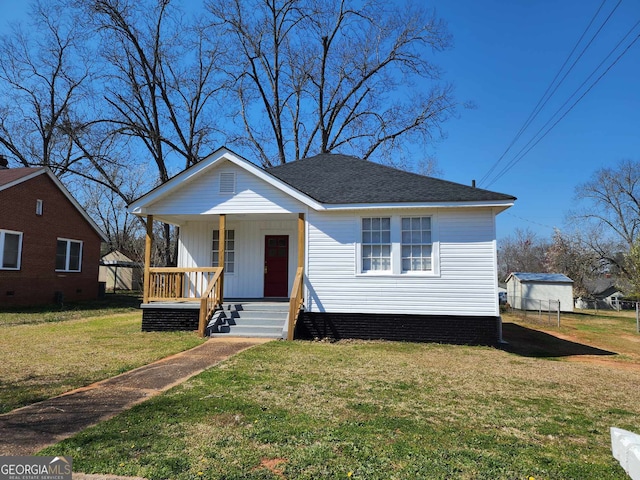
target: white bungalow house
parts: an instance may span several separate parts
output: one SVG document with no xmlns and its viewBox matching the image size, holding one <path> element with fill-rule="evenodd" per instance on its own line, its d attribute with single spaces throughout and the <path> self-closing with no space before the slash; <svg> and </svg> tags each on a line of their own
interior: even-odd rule
<svg viewBox="0 0 640 480">
<path fill-rule="evenodd" d="M 264 170 L 227 149 L 222 148 L 132 203 L 128 211 L 146 218 L 148 227 L 143 310 L 143 330 L 199 327 L 202 333 L 239 335 L 245 333 L 302 338 L 366 338 L 492 344 L 500 340 L 495 224 L 497 214 L 513 205 L 515 197 L 403 171 L 345 155 L 323 154 Z M 149 263 L 153 220 L 180 226 L 177 268 L 152 268 Z M 278 302 L 286 307 L 282 320 L 276 321 Z M 253 323 L 253 330 L 242 330 Z"/>
</svg>

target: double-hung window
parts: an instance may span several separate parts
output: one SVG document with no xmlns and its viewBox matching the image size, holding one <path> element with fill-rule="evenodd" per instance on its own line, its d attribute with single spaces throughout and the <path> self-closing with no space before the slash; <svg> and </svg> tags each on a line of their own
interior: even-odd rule
<svg viewBox="0 0 640 480">
<path fill-rule="evenodd" d="M 80 241 L 70 239 L 58 238 L 57 241 L 56 258 L 55 271 L 72 272 L 81 272 L 82 252 L 83 243 Z"/>
<path fill-rule="evenodd" d="M 224 249 L 225 261 L 224 267 L 225 273 L 234 273 L 235 269 L 235 234 L 234 230 L 225 230 L 225 240 Z M 212 255 L 212 267 L 219 267 L 219 260 L 220 238 L 219 230 L 213 230 Z"/>
<path fill-rule="evenodd" d="M 392 215 L 385 217 L 365 217 L 361 219 L 361 237 L 359 247 L 359 264 L 358 272 L 362 274 L 377 273 L 382 273 L 389 275 L 413 274 L 438 275 L 437 260 L 437 242 L 433 241 L 433 216 L 410 216 Z"/>
<path fill-rule="evenodd" d="M 8 230 L 0 230 L 0 269 L 7 270 L 19 270 L 21 261 L 22 233 Z"/>
<path fill-rule="evenodd" d="M 402 252 L 402 272 L 419 271 L 432 271 L 432 244 L 431 217 L 403 217 L 401 220 L 402 244 L 401 248 Z"/>
<path fill-rule="evenodd" d="M 372 217 L 362 219 L 362 242 L 361 246 L 362 258 L 362 272 L 377 271 L 391 271 L 391 221 L 390 217 Z"/>
</svg>

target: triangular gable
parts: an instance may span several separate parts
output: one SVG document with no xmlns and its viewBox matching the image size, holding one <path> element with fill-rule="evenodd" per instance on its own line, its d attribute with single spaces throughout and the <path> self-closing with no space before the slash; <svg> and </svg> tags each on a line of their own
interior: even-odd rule
<svg viewBox="0 0 640 480">
<path fill-rule="evenodd" d="M 8 189 L 12 187 L 28 181 L 40 175 L 45 174 L 49 177 L 61 192 L 71 203 L 81 215 L 98 234 L 102 241 L 107 242 L 108 240 L 106 236 L 91 218 L 59 179 L 47 167 L 33 168 L 27 167 L 23 169 L 13 169 L 3 170 L 3 172 L 10 172 L 14 178 L 7 182 L 0 185 L 0 191 Z M 24 170 L 24 172 L 19 172 L 19 170 Z"/>
<path fill-rule="evenodd" d="M 158 210 L 160 206 L 166 208 L 173 198 L 179 197 L 192 186 L 196 186 L 203 176 L 228 162 L 236 168 L 250 176 L 255 178 L 283 194 L 309 207 L 319 210 L 325 209 L 321 204 L 258 167 L 242 157 L 223 147 L 218 150 L 188 169 L 185 170 L 168 181 L 152 190 L 133 202 L 128 207 L 129 212 L 139 215 L 153 214 L 152 210 Z M 194 213 L 215 213 L 199 211 Z M 177 214 L 183 212 L 168 212 L 163 212 Z"/>
</svg>

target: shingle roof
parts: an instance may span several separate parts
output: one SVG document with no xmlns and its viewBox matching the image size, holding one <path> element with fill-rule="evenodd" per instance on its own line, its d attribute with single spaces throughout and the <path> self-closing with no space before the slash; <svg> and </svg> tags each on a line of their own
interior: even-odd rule
<svg viewBox="0 0 640 480">
<path fill-rule="evenodd" d="M 330 204 L 442 202 L 514 201 L 516 197 L 404 171 L 347 155 L 326 153 L 266 169 L 268 173 L 321 203 Z"/>
<path fill-rule="evenodd" d="M 517 278 L 522 282 L 530 282 L 553 283 L 574 283 L 570 278 L 563 274 L 553 273 L 533 273 L 513 272 L 511 275 Z"/>
<path fill-rule="evenodd" d="M 6 185 L 10 183 L 32 174 L 42 169 L 42 167 L 24 167 L 22 168 L 14 168 L 0 169 L 0 186 Z"/>
</svg>

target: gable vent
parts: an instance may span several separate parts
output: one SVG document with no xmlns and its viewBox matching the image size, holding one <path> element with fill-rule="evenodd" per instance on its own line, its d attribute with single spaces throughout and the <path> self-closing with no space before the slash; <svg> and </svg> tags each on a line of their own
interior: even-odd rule
<svg viewBox="0 0 640 480">
<path fill-rule="evenodd" d="M 229 173 L 220 173 L 220 187 L 219 192 L 225 194 L 231 194 L 235 193 L 236 189 L 236 175 L 233 171 Z"/>
</svg>

